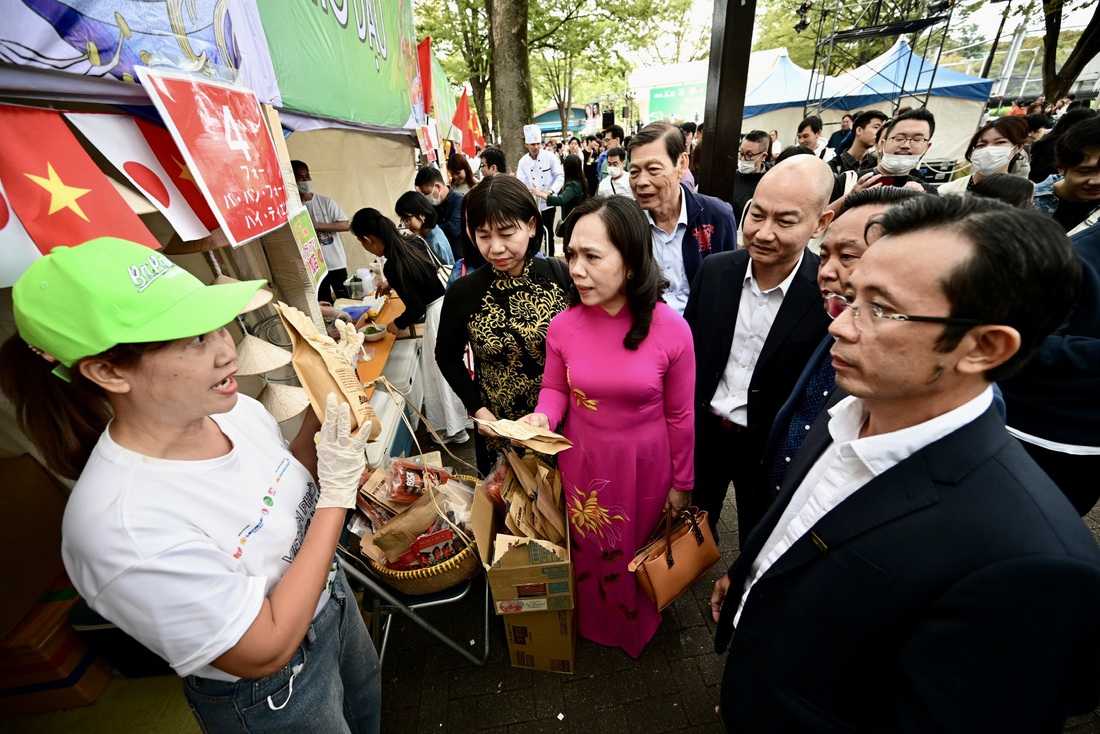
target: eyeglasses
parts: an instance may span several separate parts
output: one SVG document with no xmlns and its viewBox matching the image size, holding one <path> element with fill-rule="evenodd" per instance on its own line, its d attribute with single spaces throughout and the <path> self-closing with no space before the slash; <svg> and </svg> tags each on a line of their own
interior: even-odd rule
<svg viewBox="0 0 1100 734">
<path fill-rule="evenodd" d="M 752 153 L 747 151 L 739 150 L 738 155 L 739 159 L 745 161 L 751 160 L 763 154 L 767 151 L 761 151 L 756 153 Z"/>
<path fill-rule="evenodd" d="M 889 137 L 888 139 L 893 142 L 900 145 L 908 141 L 914 144 L 921 145 L 929 142 L 930 139 L 920 135 L 911 137 L 909 136 L 899 134 Z"/>
<path fill-rule="evenodd" d="M 887 312 L 883 307 L 873 304 L 867 306 L 871 318 L 870 323 L 872 329 L 877 327 L 881 320 L 901 321 L 975 326 L 987 323 L 983 321 L 971 319 L 946 317 L 921 316 L 891 313 Z M 853 321 L 859 331 L 864 331 L 863 325 L 860 320 L 861 312 L 861 307 L 854 305 L 851 299 L 843 295 L 832 293 L 826 296 L 827 313 L 832 319 L 837 319 L 847 310 L 852 311 Z"/>
</svg>

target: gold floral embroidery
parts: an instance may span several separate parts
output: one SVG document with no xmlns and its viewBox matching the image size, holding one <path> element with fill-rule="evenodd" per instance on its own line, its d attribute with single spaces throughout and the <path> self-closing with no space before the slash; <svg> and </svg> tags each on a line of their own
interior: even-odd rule
<svg viewBox="0 0 1100 734">
<path fill-rule="evenodd" d="M 567 368 L 567 382 L 570 388 L 572 394 L 576 400 L 576 404 L 578 408 L 583 407 L 593 411 L 597 411 L 598 400 L 587 398 L 585 392 L 572 386 L 571 379 L 571 373 Z"/>
<path fill-rule="evenodd" d="M 476 364 L 477 382 L 484 403 L 499 418 L 516 419 L 533 411 L 537 403 L 545 361 L 545 341 L 549 323 L 565 306 L 565 292 L 556 284 L 548 286 L 532 276 L 530 261 L 518 277 L 496 272 L 481 300 L 480 307 L 470 314 L 467 329 Z M 488 439 L 490 453 L 508 446 L 506 440 Z"/>
<path fill-rule="evenodd" d="M 571 524 L 580 539 L 593 538 L 601 549 L 617 547 L 622 537 L 622 528 L 615 523 L 625 524 L 627 519 L 620 507 L 604 507 L 599 504 L 598 492 L 609 484 L 608 480 L 594 479 L 589 482 L 589 488 L 586 493 L 575 486 L 573 495 L 567 499 L 567 509 Z"/>
</svg>

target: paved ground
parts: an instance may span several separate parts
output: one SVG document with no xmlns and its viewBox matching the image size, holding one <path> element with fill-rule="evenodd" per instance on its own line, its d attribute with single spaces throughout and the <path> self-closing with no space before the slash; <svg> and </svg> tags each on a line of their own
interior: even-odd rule
<svg viewBox="0 0 1100 734">
<path fill-rule="evenodd" d="M 713 654 L 713 627 L 707 610 L 711 585 L 734 558 L 737 536 L 732 505 L 724 512 L 720 546 L 724 559 L 686 595 L 666 610 L 660 630 L 637 662 L 622 652 L 577 639 L 575 675 L 565 675 L 511 668 L 508 661 L 502 621 L 491 618 L 491 658 L 485 667 L 473 666 L 405 618 L 396 618 L 383 668 L 383 730 L 387 732 L 483 732 L 529 734 L 570 731 L 723 732 L 716 709 L 725 657 Z M 460 604 L 428 610 L 424 615 L 464 643 L 478 637 L 484 586 L 479 586 Z M 1066 731 L 1076 734 L 1100 734 L 1100 712 L 1068 721 Z M 1100 509 L 1086 519 L 1091 529 L 1100 536 Z M 473 456 L 472 442 L 458 453 L 464 460 Z M 421 446 L 430 451 L 425 438 Z"/>
</svg>

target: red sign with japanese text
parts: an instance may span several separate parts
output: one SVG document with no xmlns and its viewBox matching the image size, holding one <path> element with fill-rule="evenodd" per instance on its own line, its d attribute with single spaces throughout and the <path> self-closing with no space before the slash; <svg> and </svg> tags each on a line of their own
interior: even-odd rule
<svg viewBox="0 0 1100 734">
<path fill-rule="evenodd" d="M 183 73 L 137 67 L 140 79 L 184 156 L 195 182 L 204 193 L 225 233 L 234 246 L 239 246 L 276 228 L 287 222 L 287 199 L 276 150 L 255 93 L 242 86 L 195 78 Z"/>
</svg>

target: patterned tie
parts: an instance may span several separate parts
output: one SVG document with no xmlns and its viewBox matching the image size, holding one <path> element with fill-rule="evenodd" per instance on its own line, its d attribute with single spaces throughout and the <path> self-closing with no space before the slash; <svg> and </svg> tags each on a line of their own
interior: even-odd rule
<svg viewBox="0 0 1100 734">
<path fill-rule="evenodd" d="M 767 488 L 773 500 L 777 495 L 791 461 L 828 398 L 835 388 L 835 371 L 827 350 L 818 361 L 808 379 L 806 387 L 790 417 L 785 437 L 781 441 L 769 471 Z"/>
</svg>

